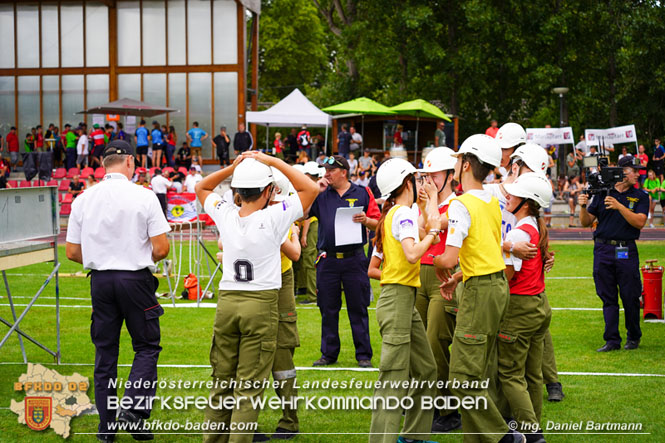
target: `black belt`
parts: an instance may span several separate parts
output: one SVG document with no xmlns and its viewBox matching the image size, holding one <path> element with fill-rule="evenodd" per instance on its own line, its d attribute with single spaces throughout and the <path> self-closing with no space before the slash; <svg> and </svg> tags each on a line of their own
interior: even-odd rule
<svg viewBox="0 0 665 443">
<path fill-rule="evenodd" d="M 635 243 L 635 240 L 620 240 L 606 239 L 597 237 L 593 240 L 597 243 L 598 243 L 617 246 L 630 245 Z"/>
<path fill-rule="evenodd" d="M 362 248 L 357 248 L 357 249 L 350 251 L 343 252 L 325 251 L 321 251 L 326 254 L 327 257 L 339 259 L 349 258 L 357 255 L 364 254 L 364 249 Z"/>
</svg>

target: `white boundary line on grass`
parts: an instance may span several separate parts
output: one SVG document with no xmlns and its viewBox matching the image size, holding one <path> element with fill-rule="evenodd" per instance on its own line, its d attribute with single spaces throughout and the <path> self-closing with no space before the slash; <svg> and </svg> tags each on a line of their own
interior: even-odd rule
<svg viewBox="0 0 665 443">
<path fill-rule="evenodd" d="M 550 308 L 554 311 L 602 311 L 602 308 L 570 308 L 562 307 L 556 308 Z M 60 308 L 87 309 L 91 309 L 92 305 L 72 305 L 60 304 Z M 217 305 L 216 303 L 201 303 L 199 307 L 203 308 L 216 309 Z M 196 304 L 186 304 L 176 304 L 175 308 L 197 308 Z M 297 309 L 304 310 L 318 310 L 318 307 L 310 306 L 298 306 Z M 55 307 L 55 304 L 34 304 L 33 307 Z M 161 304 L 165 308 L 173 308 L 172 304 Z M 28 304 L 16 304 L 15 302 L 14 307 L 24 307 Z M 65 298 L 61 297 L 61 299 L 68 299 L 87 300 L 80 298 Z M 9 307 L 10 305 L 4 302 L 0 307 Z M 371 307 L 367 310 L 376 310 L 376 307 Z M 13 298 L 30 298 L 28 297 L 15 297 Z M 343 310 L 348 309 L 345 307 L 340 308 Z M 623 309 L 619 310 L 623 312 Z"/>
<path fill-rule="evenodd" d="M 622 377 L 648 377 L 665 378 L 665 374 L 635 373 L 588 372 L 578 372 L 576 371 L 570 372 L 560 371 L 558 375 L 585 376 L 599 376 Z M 338 367 L 296 367 L 296 370 L 303 371 L 341 372 L 379 372 L 378 368 L 339 367 Z M 209 369 L 211 365 L 183 364 L 158 364 L 158 368 L 174 368 L 185 369 L 189 368 L 196 369 Z M 62 363 L 58 365 L 51 363 L 38 363 L 45 365 L 57 367 L 58 366 L 94 366 L 94 363 Z M 25 365 L 21 362 L 0 362 L 0 365 Z M 133 364 L 118 364 L 119 367 L 131 367 Z"/>
</svg>

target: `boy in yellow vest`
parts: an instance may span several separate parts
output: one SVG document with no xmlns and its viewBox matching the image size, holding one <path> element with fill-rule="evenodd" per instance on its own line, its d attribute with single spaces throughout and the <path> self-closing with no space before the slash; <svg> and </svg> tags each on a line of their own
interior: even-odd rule
<svg viewBox="0 0 665 443">
<path fill-rule="evenodd" d="M 496 339 L 500 324 L 509 304 L 509 291 L 501 249 L 501 212 L 498 200 L 483 188 L 483 181 L 493 168 L 500 166 L 502 150 L 494 138 L 481 134 L 467 138 L 456 154 L 455 177 L 461 184 L 465 194 L 451 201 L 447 214 L 449 221 L 445 252 L 434 259 L 434 265 L 449 273 L 459 261 L 461 270 L 441 285 L 444 298 L 451 299 L 455 288 L 460 281 L 464 280 L 464 290 L 460 299 L 455 332 L 452 343 L 449 379 L 452 383 L 451 392 L 461 400 L 467 397 L 477 401 L 477 408 L 461 408 L 464 442 L 525 442 L 525 435 L 509 429 L 488 391 L 488 380 L 496 378 Z"/>
</svg>

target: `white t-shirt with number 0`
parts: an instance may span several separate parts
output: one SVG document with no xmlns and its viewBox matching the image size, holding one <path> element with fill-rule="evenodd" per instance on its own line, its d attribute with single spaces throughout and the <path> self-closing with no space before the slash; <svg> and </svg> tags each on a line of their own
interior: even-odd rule
<svg viewBox="0 0 665 443">
<path fill-rule="evenodd" d="M 220 233 L 220 239 L 224 247 L 223 262 L 223 275 L 219 285 L 220 290 L 232 290 L 255 291 L 281 288 L 281 270 L 280 247 L 292 223 L 303 215 L 302 205 L 297 194 L 287 197 L 284 201 L 244 217 L 239 217 L 239 208 L 214 192 L 208 196 L 204 204 L 205 211 L 214 221 Z"/>
</svg>

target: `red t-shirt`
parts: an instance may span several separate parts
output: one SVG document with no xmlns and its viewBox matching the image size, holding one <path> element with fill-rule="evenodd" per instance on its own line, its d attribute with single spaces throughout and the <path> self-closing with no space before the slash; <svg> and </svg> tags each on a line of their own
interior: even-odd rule
<svg viewBox="0 0 665 443">
<path fill-rule="evenodd" d="M 435 256 L 440 255 L 444 253 L 447 235 L 447 230 L 444 230 L 439 233 L 440 240 L 439 243 L 431 245 L 421 259 L 421 264 L 433 265 L 433 260 Z M 447 204 L 439 208 L 439 213 L 444 214 L 448 209 L 449 205 Z"/>
<path fill-rule="evenodd" d="M 105 133 L 101 128 L 92 131 L 90 135 L 94 142 L 94 146 L 103 145 L 105 141 L 104 137 Z"/>
<path fill-rule="evenodd" d="M 281 153 L 282 151 L 282 145 L 283 147 L 281 140 L 274 140 L 274 145 L 276 154 L 277 153 Z"/>
<path fill-rule="evenodd" d="M 490 127 L 486 130 L 485 134 L 494 138 L 495 138 L 497 133 L 499 129 L 498 127 Z"/>
<path fill-rule="evenodd" d="M 36 141 L 35 141 L 37 149 L 38 148 L 43 148 L 44 142 L 44 138 L 43 134 L 39 134 L 39 132 L 36 137 Z"/>
<path fill-rule="evenodd" d="M 9 152 L 18 152 L 19 149 L 18 144 L 18 139 L 17 134 L 9 132 L 6 137 L 6 141 L 8 148 Z"/>
<path fill-rule="evenodd" d="M 648 162 L 648 155 L 644 153 L 645 154 L 638 154 L 637 157 L 640 161 L 642 166 L 646 166 Z M 640 169 L 639 171 L 639 175 L 646 175 L 647 173 L 646 169 Z"/>
</svg>

